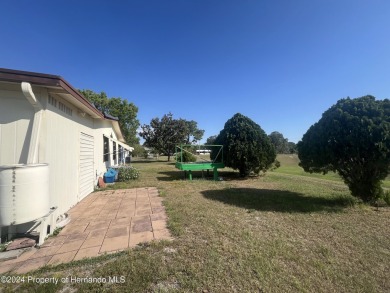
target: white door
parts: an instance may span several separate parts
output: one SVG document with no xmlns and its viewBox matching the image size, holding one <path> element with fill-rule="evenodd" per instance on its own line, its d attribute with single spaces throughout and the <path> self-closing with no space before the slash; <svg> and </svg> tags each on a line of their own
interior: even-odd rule
<svg viewBox="0 0 390 293">
<path fill-rule="evenodd" d="M 94 137 L 81 132 L 80 135 L 80 146 L 79 169 L 79 194 L 78 201 L 80 201 L 94 190 L 94 161 L 93 163 L 94 155 Z"/>
</svg>

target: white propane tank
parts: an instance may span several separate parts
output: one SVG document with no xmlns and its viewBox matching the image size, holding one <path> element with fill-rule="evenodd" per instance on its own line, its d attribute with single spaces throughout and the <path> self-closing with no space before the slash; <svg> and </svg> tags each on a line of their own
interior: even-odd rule
<svg viewBox="0 0 390 293">
<path fill-rule="evenodd" d="M 20 164 L 16 165 L 0 166 L 0 227 L 20 224 L 32 221 L 42 217 L 50 211 L 49 196 L 49 168 L 48 164 Z"/>
</svg>

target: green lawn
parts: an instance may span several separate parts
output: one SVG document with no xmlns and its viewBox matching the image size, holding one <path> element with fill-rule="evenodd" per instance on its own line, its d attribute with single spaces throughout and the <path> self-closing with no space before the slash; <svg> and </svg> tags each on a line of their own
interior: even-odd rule
<svg viewBox="0 0 390 293">
<path fill-rule="evenodd" d="M 278 169 L 274 170 L 274 172 L 292 175 L 306 176 L 310 177 L 336 181 L 340 181 L 341 179 L 338 175 L 332 172 L 325 175 L 321 174 L 313 173 L 311 174 L 306 172 L 297 164 L 299 164 L 299 160 L 297 156 L 298 155 L 278 155 L 277 158 L 280 161 L 281 165 Z"/>
<path fill-rule="evenodd" d="M 324 175 L 323 174 L 313 173 L 311 174 L 304 171 L 299 165 L 299 160 L 297 155 L 278 155 L 277 158 L 281 163 L 281 167 L 273 171 L 276 173 L 280 173 L 292 175 L 307 176 L 307 177 L 323 179 L 325 180 L 342 181 L 342 180 L 338 174 L 331 172 Z M 390 188 L 390 176 L 381 183 L 384 188 Z"/>
<path fill-rule="evenodd" d="M 263 176 L 243 180 L 238 177 L 236 172 L 228 169 L 219 172 L 223 181 L 203 180 L 201 172 L 194 172 L 194 181 L 183 180 L 183 173 L 174 168 L 174 164 L 163 161 L 144 161 L 132 164 L 141 171 L 140 180 L 117 184 L 114 188 L 129 188 L 147 186 L 156 186 L 162 194 L 169 218 L 168 224 L 175 238 L 173 242 L 160 242 L 141 246 L 135 249 L 86 261 L 42 269 L 32 274 L 39 276 L 61 276 L 96 277 L 124 276 L 126 280 L 123 284 L 92 284 L 42 285 L 24 284 L 16 288 L 24 291 L 49 292 L 79 290 L 83 292 L 296 292 L 390 292 L 389 272 L 390 265 L 390 208 L 376 208 L 360 203 L 349 195 L 349 191 L 336 175 L 316 176 L 301 173 L 295 157 L 282 157 L 282 167 Z"/>
</svg>

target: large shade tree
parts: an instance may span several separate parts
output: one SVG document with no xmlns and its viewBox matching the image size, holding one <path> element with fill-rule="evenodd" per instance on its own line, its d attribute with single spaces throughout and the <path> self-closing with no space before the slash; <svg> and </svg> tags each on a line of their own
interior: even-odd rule
<svg viewBox="0 0 390 293">
<path fill-rule="evenodd" d="M 204 130 L 198 130 L 196 121 L 189 121 L 182 119 L 174 119 L 173 114 L 169 113 L 164 115 L 161 119 L 157 118 L 152 119 L 149 125 L 146 124 L 141 126 L 142 131 L 139 134 L 145 141 L 144 145 L 152 148 L 159 152 L 166 154 L 168 157 L 168 162 L 175 149 L 175 145 L 182 144 L 194 143 L 202 138 Z"/>
<path fill-rule="evenodd" d="M 185 143 L 188 144 L 194 144 L 201 140 L 203 136 L 205 131 L 201 129 L 199 129 L 196 121 L 192 120 L 191 121 L 183 120 L 185 121 L 186 129 L 185 128 L 186 135 L 186 139 Z"/>
<path fill-rule="evenodd" d="M 139 122 L 137 118 L 138 109 L 133 103 L 129 102 L 125 99 L 118 97 L 109 98 L 105 92 L 97 93 L 91 90 L 79 90 L 83 96 L 89 100 L 98 110 L 105 113 L 118 118 L 120 127 L 127 144 L 133 146 L 139 144 L 139 140 L 137 136 L 137 129 L 139 126 Z"/>
<path fill-rule="evenodd" d="M 298 145 L 298 153 L 300 160 L 300 164 L 306 172 L 321 172 L 325 174 L 329 171 L 337 172 L 341 176 L 353 195 L 367 202 L 376 200 L 382 194 L 381 182 L 388 175 L 390 159 L 390 100 L 376 100 L 372 95 L 355 99 L 346 98 L 340 100 L 323 114 L 321 119 L 309 128 Z"/>
<path fill-rule="evenodd" d="M 215 144 L 223 145 L 224 159 L 225 165 L 234 169 L 238 169 L 241 176 L 243 177 L 247 176 L 251 173 L 259 174 L 260 171 L 265 171 L 270 168 L 276 157 L 275 150 L 269 138 L 259 125 L 249 118 L 239 113 L 237 113 L 225 123 L 224 128 L 219 134 L 215 140 Z M 212 152 L 211 157 L 216 156 L 215 152 Z"/>
</svg>

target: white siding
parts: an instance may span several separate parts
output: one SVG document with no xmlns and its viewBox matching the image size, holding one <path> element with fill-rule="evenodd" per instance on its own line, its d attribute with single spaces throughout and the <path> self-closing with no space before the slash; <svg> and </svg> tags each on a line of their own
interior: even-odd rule
<svg viewBox="0 0 390 293">
<path fill-rule="evenodd" d="M 27 156 L 31 137 L 32 123 L 34 115 L 34 109 L 21 92 L 0 90 L 0 165 L 6 165 L 22 163 L 27 163 Z"/>
<path fill-rule="evenodd" d="M 116 135 L 114 130 L 113 130 L 111 121 L 107 120 L 95 120 L 95 151 L 96 149 L 95 158 L 95 163 L 96 163 L 95 167 L 98 173 L 98 177 L 103 177 L 104 172 L 106 172 L 109 167 L 116 165 L 115 161 L 113 159 L 113 141 L 117 141 L 117 152 L 118 150 L 118 143 Z M 106 162 L 103 161 L 103 135 L 109 138 L 109 148 L 110 152 L 109 156 L 109 160 Z"/>
<path fill-rule="evenodd" d="M 77 114 L 78 110 L 56 96 L 57 101 L 64 104 L 73 110 L 71 116 L 50 104 L 47 105 L 48 108 L 45 117 L 46 123 L 44 123 L 45 127 L 41 130 L 43 143 L 42 144 L 40 161 L 49 163 L 50 167 L 50 184 L 51 206 L 57 206 L 60 214 L 64 213 L 79 201 L 79 190 L 80 148 L 80 133 L 82 132 L 93 137 L 93 119 L 87 116 L 82 117 Z"/>
<path fill-rule="evenodd" d="M 50 94 L 57 102 L 48 103 L 49 94 L 46 88 L 40 87 L 33 87 L 33 92 L 40 102 L 44 109 L 41 124 L 38 152 L 38 163 L 48 163 L 50 171 L 49 178 L 50 207 L 57 207 L 58 215 L 66 212 L 79 201 L 91 192 L 96 185 L 98 177 L 102 177 L 107 168 L 115 163 L 111 153 L 107 164 L 103 161 L 103 134 L 109 138 L 110 150 L 113 151 L 113 142 L 118 140 L 111 121 L 98 119 L 94 119 L 87 115 L 80 115 L 78 109 L 54 93 Z M 29 149 L 34 113 L 34 109 L 21 92 L 20 84 L 11 84 L 0 83 L 0 165 L 26 163 Z M 117 152 L 120 145 L 117 141 Z"/>
<path fill-rule="evenodd" d="M 78 200 L 81 200 L 90 193 L 94 190 L 94 137 L 81 132 L 80 135 L 80 145 L 79 178 L 79 196 Z"/>
</svg>

